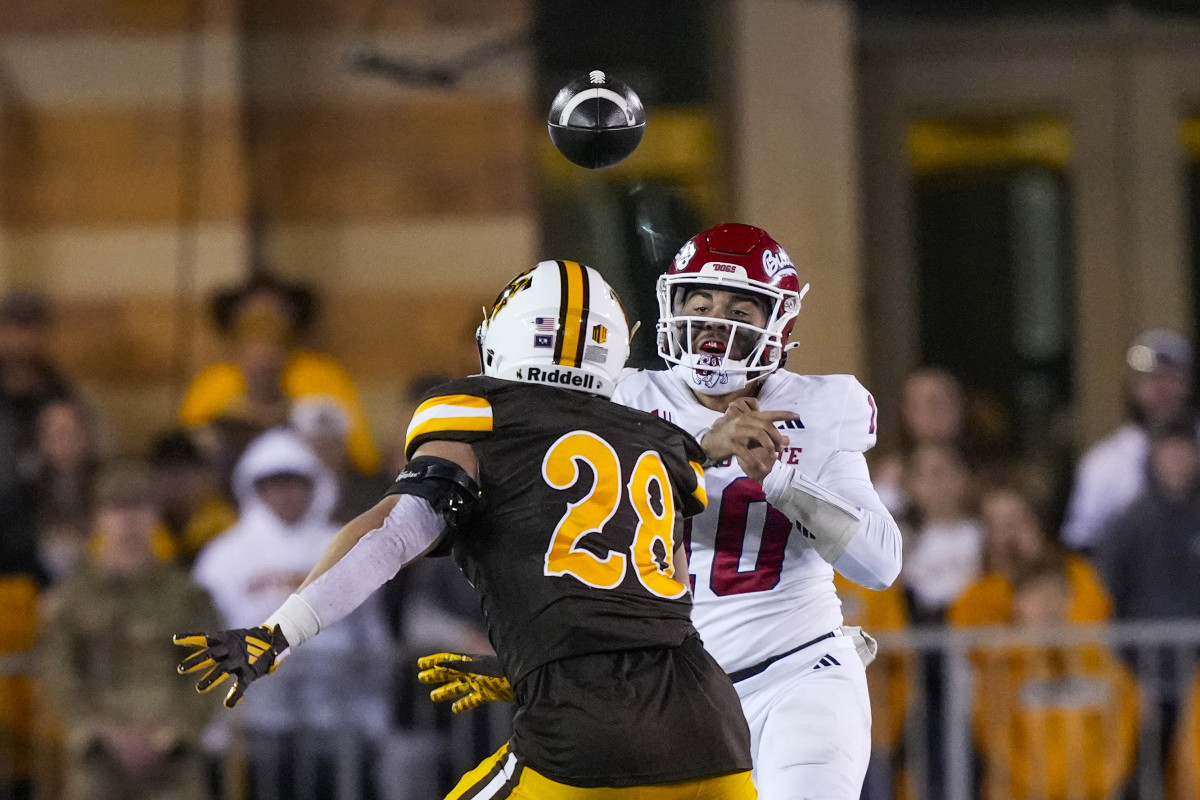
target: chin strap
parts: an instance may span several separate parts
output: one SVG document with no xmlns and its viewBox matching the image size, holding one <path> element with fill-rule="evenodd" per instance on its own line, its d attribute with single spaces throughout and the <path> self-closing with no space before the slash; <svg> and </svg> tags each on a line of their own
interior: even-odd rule
<svg viewBox="0 0 1200 800">
<path fill-rule="evenodd" d="M 811 545 L 826 562 L 832 563 L 845 551 L 848 543 L 858 531 L 864 515 L 862 510 L 800 475 L 796 470 L 777 461 L 763 481 L 763 487 L 766 500 L 792 521 L 800 524 L 804 535 L 810 540 Z"/>
</svg>

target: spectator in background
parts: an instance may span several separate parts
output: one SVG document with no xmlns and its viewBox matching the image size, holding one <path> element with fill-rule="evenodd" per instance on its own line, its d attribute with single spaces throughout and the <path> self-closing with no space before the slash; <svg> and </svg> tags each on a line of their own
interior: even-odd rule
<svg viewBox="0 0 1200 800">
<path fill-rule="evenodd" d="M 872 470 L 874 482 L 879 495 L 894 515 L 901 516 L 907 511 L 909 499 L 905 486 L 905 467 L 914 448 L 921 444 L 947 444 L 962 447 L 966 418 L 965 403 L 961 385 L 947 370 L 935 367 L 926 367 L 911 373 L 905 378 L 900 405 L 900 448 L 881 458 L 876 468 Z"/>
<path fill-rule="evenodd" d="M 25 290 L 11 290 L 0 297 L 0 574 L 23 574 L 43 583 L 48 579 L 38 555 L 37 529 L 34 517 L 35 500 L 29 488 L 27 479 L 37 442 L 37 420 L 45 406 L 54 401 L 76 396 L 74 388 L 55 365 L 49 353 L 49 336 L 52 316 L 49 304 L 40 294 Z"/>
<path fill-rule="evenodd" d="M 964 590 L 947 612 L 949 624 L 959 626 L 1008 624 L 1012 618 L 1013 588 L 1017 579 L 1033 563 L 1052 556 L 1059 547 L 1049 539 L 1045 502 L 1018 481 L 997 480 L 982 491 L 979 505 L 984 534 L 984 569 L 980 578 Z M 1079 624 L 1107 622 L 1112 616 L 1112 602 L 1099 576 L 1089 561 L 1078 555 L 1066 554 L 1063 565 L 1070 587 L 1069 621 Z"/>
<path fill-rule="evenodd" d="M 219 618 L 207 596 L 182 571 L 153 557 L 150 544 L 158 512 L 150 473 L 141 465 L 124 464 L 106 468 L 97 481 L 95 499 L 96 552 L 64 588 L 64 601 L 45 626 L 40 647 L 40 674 L 44 696 L 65 730 L 66 800 L 204 800 L 207 789 L 199 743 L 202 727 L 215 706 L 213 699 L 198 695 L 174 674 L 175 648 L 170 641 L 173 632 L 219 624 Z M 139 663 L 139 670 L 128 670 L 129 663 Z"/>
<path fill-rule="evenodd" d="M 971 474 L 960 448 L 951 441 L 917 445 L 910 453 L 905 484 L 910 500 L 908 509 L 901 522 L 904 529 L 904 556 L 900 579 L 904 588 L 910 620 L 916 624 L 942 624 L 949 605 L 979 576 L 983 557 L 983 531 L 972 513 Z"/>
<path fill-rule="evenodd" d="M 42 295 L 28 290 L 12 290 L 0 297 L 0 408 L 13 426 L 14 445 L 20 455 L 28 454 L 34 448 L 37 419 L 46 405 L 53 401 L 75 397 L 78 393 L 55 364 L 49 352 L 49 338 L 52 316 L 50 305 Z"/>
<path fill-rule="evenodd" d="M 1126 782 L 1132 771 L 1137 744 L 1138 704 L 1136 682 L 1120 661 L 1098 639 L 1095 643 L 1046 646 L 1036 642 L 982 646 L 975 651 L 976 667 L 974 719 L 975 738 L 984 766 L 983 800 L 1108 800 Z M 1072 608 L 1077 600 L 1063 554 L 1050 550 L 1026 564 L 1014 581 L 1009 623 L 1040 628 L 1076 625 Z"/>
<path fill-rule="evenodd" d="M 220 479 L 189 431 L 180 428 L 162 434 L 151 444 L 149 456 L 162 506 L 162 522 L 178 561 L 189 566 L 202 547 L 236 522 L 236 511 L 222 490 Z"/>
<path fill-rule="evenodd" d="M 911 373 L 905 378 L 900 405 L 900 439 L 898 447 L 882 456 L 872 470 L 873 482 L 889 510 L 897 517 L 905 513 L 910 499 L 906 487 L 905 471 L 914 450 L 921 445 L 952 446 L 976 472 L 989 472 L 1004 464 L 1010 455 L 1006 445 L 1007 425 L 1004 413 L 997 400 L 984 393 L 969 399 L 960 383 L 949 371 L 939 367 L 925 367 Z"/>
<path fill-rule="evenodd" d="M 249 731 L 250 798 L 287 800 L 305 794 L 295 785 L 301 775 L 314 774 L 316 797 L 333 796 L 338 741 L 328 734 L 339 731 L 355 738 L 364 761 L 362 790 L 369 799 L 376 791 L 370 771 L 373 747 L 387 727 L 387 658 L 363 656 L 373 646 L 384 647 L 387 637 L 379 607 L 370 600 L 350 616 L 290 657 L 283 669 L 241 703 L 242 718 Z M 233 479 L 239 514 L 238 522 L 202 550 L 193 570 L 196 580 L 209 591 L 225 619 L 225 627 L 254 627 L 276 609 L 301 583 L 340 527 L 330 520 L 338 489 L 333 475 L 294 431 L 280 427 L 265 433 L 249 445 L 235 469 Z M 228 732 L 218 729 L 213 737 L 218 740 Z M 301 764 L 312 766 L 311 773 L 297 768 Z M 218 724 L 231 722 L 232 716 L 221 719 Z"/>
<path fill-rule="evenodd" d="M 304 440 L 335 478 L 338 488 L 338 496 L 331 519 L 341 526 L 373 506 L 391 484 L 391 477 L 379 472 L 369 475 L 358 472 L 350 462 L 348 445 L 349 417 L 335 398 L 314 396 L 297 400 L 293 405 L 289 424 Z"/>
<path fill-rule="evenodd" d="M 1099 538 L 1095 561 L 1113 598 L 1116 617 L 1122 620 L 1179 620 L 1200 618 L 1200 447 L 1196 439 L 1196 422 L 1188 415 L 1151 430 L 1143 492 L 1115 517 Z M 1169 746 L 1191 674 L 1180 674 L 1177 648 L 1165 646 L 1149 664 L 1139 661 L 1138 666 L 1154 673 L 1138 675 L 1150 699 L 1156 703 L 1160 727 L 1157 735 L 1164 748 Z M 1190 663 L 1196 658 L 1193 652 L 1184 659 Z"/>
<path fill-rule="evenodd" d="M 358 391 L 348 373 L 333 358 L 302 348 L 301 340 L 314 322 L 316 300 L 311 290 L 265 272 L 257 272 L 241 285 L 215 294 L 211 304 L 214 321 L 230 347 L 230 360 L 209 365 L 191 382 L 180 410 L 180 422 L 186 427 L 202 427 L 222 418 L 231 418 L 260 431 L 288 422 L 292 402 L 300 398 L 321 395 L 336 398 L 349 417 L 348 442 L 351 463 L 361 474 L 374 474 L 381 462 L 370 435 L 368 423 L 359 400 Z"/>
<path fill-rule="evenodd" d="M 1088 450 L 1079 462 L 1062 532 L 1063 543 L 1071 549 L 1089 551 L 1095 547 L 1107 524 L 1139 495 L 1145 484 L 1145 463 L 1149 445 L 1148 431 L 1177 417 L 1188 410 L 1191 399 L 1192 348 L 1189 342 L 1177 332 L 1165 329 L 1151 329 L 1139 335 L 1126 353 L 1127 372 L 1124 386 L 1127 420 L 1122 426 Z"/>
<path fill-rule="evenodd" d="M 948 608 L 977 577 L 982 563 L 983 535 L 978 522 L 972 517 L 970 492 L 972 477 L 956 439 L 925 440 L 911 448 L 905 468 L 905 490 L 909 499 L 906 511 L 899 520 L 903 533 L 904 556 L 898 584 L 902 587 L 908 620 L 915 625 L 943 625 Z M 936 652 L 926 652 L 917 657 L 915 666 L 922 671 L 925 694 L 921 701 L 927 709 L 924 746 L 929 755 L 930 775 L 928 790 L 932 798 L 945 797 L 945 787 L 940 783 L 944 772 L 945 733 L 943 723 L 945 668 L 943 656 Z"/>
<path fill-rule="evenodd" d="M 92 521 L 92 488 L 99 462 L 97 438 L 91 429 L 85 408 L 74 399 L 57 399 L 45 405 L 37 420 L 36 450 L 29 463 L 35 507 L 40 559 L 54 581 L 60 581 L 72 575 L 81 564 Z"/>
</svg>

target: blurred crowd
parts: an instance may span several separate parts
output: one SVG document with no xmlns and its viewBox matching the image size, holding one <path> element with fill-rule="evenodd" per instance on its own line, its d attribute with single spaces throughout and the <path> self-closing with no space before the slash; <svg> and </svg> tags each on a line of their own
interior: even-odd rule
<svg viewBox="0 0 1200 800">
<path fill-rule="evenodd" d="M 1070 464 L 1066 482 L 1045 454 L 1005 452 L 998 437 L 973 415 L 971 398 L 953 374 L 938 368 L 923 368 L 907 376 L 900 402 L 902 429 L 898 448 L 876 455 L 872 477 L 904 532 L 904 563 L 899 580 L 886 592 L 872 594 L 839 579 L 847 621 L 880 632 L 914 629 L 971 631 L 971 730 L 974 745 L 973 782 L 981 799 L 1200 797 L 1197 739 L 1200 686 L 1196 668 L 1199 639 L 1157 647 L 1110 647 L 1101 632 L 1108 623 L 1173 623 L 1181 627 L 1200 621 L 1200 433 L 1193 407 L 1192 344 L 1177 332 L 1156 328 L 1139 335 L 1126 352 L 1125 421 Z M 874 769 L 890 776 L 874 794 L 944 798 L 951 685 L 945 653 L 935 649 L 882 657 L 883 664 L 868 672 L 877 719 Z M 1032 628 L 1068 631 L 1059 642 L 1010 635 Z M 921 687 L 920 727 L 915 738 L 908 734 L 916 686 Z M 910 785 L 914 749 L 922 752 L 922 786 Z"/>
<path fill-rule="evenodd" d="M 0 800 L 38 798 L 326 798 L 349 762 L 361 780 L 352 797 L 408 797 L 389 776 L 416 746 L 409 653 L 489 650 L 473 593 L 447 559 L 426 560 L 396 578 L 353 616 L 297 654 L 232 713 L 175 674 L 174 632 L 257 625 L 296 588 L 341 524 L 373 505 L 403 465 L 402 447 L 378 449 L 352 377 L 334 358 L 304 346 L 318 310 L 312 291 L 262 272 L 212 297 L 212 320 L 227 345 L 227 360 L 205 366 L 190 383 L 173 429 L 162 431 L 142 454 L 114 456 L 98 411 L 48 354 L 54 316 L 45 298 L 22 290 L 0 296 Z M 1070 480 L 1035 454 L 1009 452 L 977 412 L 969 390 L 944 368 L 923 368 L 910 374 L 898 399 L 898 445 L 873 452 L 872 476 L 905 534 L 904 568 L 892 589 L 873 593 L 839 579 L 846 621 L 875 632 L 1042 627 L 1097 629 L 1111 622 L 1200 621 L 1200 430 L 1193 412 L 1192 344 L 1174 331 L 1156 329 L 1141 334 L 1126 352 L 1125 423 L 1069 464 Z M 982 799 L 1138 797 L 1136 777 L 1150 765 L 1174 798 L 1200 799 L 1200 696 L 1195 649 L 1148 654 L 1110 646 L 1097 637 L 972 646 L 971 726 L 976 755 L 974 782 Z M 889 779 L 868 781 L 868 795 L 943 798 L 947 659 L 938 650 L 886 650 L 868 673 L 876 711 L 875 758 Z M 448 376 L 423 375 L 395 403 L 402 424 L 423 394 Z M 914 751 L 924 753 L 921 786 L 914 785 Z M 915 697 L 924 723 L 912 737 Z"/>
<path fill-rule="evenodd" d="M 430 560 L 404 572 L 349 618 L 289 659 L 288 667 L 230 712 L 215 713 L 223 690 L 202 696 L 174 668 L 181 655 L 170 639 L 177 633 L 257 625 L 296 588 L 342 524 L 375 504 L 404 464 L 402 442 L 381 452 L 371 435 L 355 383 L 337 360 L 304 345 L 317 309 L 309 289 L 261 272 L 211 298 L 211 318 L 226 344 L 227 359 L 208 365 L 190 381 L 174 427 L 160 432 L 142 454 L 113 453 L 102 417 L 86 391 L 64 375 L 49 353 L 54 318 L 47 298 L 24 290 L 0 296 L 0 800 L 123 800 L 199 800 L 215 797 L 285 800 L 334 796 L 336 782 L 356 775 L 355 796 L 368 800 L 434 794 L 437 786 L 390 791 L 388 776 L 409 753 L 426 753 L 412 719 L 417 682 L 406 671 L 418 652 L 490 650 L 473 591 L 448 560 Z M 420 396 L 449 376 L 421 375 L 396 402 L 396 416 L 405 423 Z"/>
</svg>

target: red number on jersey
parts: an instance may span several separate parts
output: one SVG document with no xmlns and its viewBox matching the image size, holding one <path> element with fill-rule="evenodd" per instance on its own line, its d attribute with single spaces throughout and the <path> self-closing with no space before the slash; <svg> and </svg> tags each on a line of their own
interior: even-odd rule
<svg viewBox="0 0 1200 800">
<path fill-rule="evenodd" d="M 761 484 L 747 477 L 740 477 L 730 483 L 723 493 L 719 512 L 710 585 L 716 595 L 723 596 L 771 590 L 779 583 L 786 547 L 793 523 L 776 509 L 767 505 Z M 747 536 L 752 532 L 747 530 L 751 505 L 757 503 L 765 504 L 766 512 L 760 536 L 757 559 L 753 571 L 742 572 L 738 569 Z"/>
</svg>

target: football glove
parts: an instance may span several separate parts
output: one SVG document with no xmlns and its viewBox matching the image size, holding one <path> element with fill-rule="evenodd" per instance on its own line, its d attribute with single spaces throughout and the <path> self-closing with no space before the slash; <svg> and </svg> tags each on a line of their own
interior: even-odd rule
<svg viewBox="0 0 1200 800">
<path fill-rule="evenodd" d="M 490 655 L 472 655 L 452 653 L 441 653 L 422 657 L 418 661 L 418 679 L 425 684 L 443 684 L 431 690 L 430 699 L 436 702 L 454 700 L 451 711 L 461 713 L 493 701 L 512 702 L 514 698 L 510 682 L 504 674 L 498 658 Z"/>
<path fill-rule="evenodd" d="M 273 630 L 264 625 L 257 628 L 225 630 L 214 634 L 196 633 L 178 634 L 173 637 L 174 644 L 193 648 L 193 652 L 180 662 L 177 672 L 184 674 L 207 669 L 196 685 L 197 692 L 207 692 L 230 676 L 234 676 L 234 683 L 225 697 L 224 706 L 232 708 L 239 702 L 250 683 L 274 670 L 278 663 L 280 654 L 290 646 L 277 625 Z"/>
</svg>

